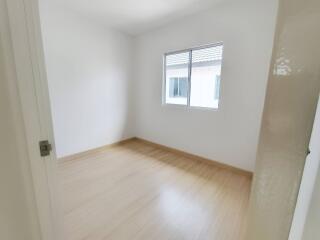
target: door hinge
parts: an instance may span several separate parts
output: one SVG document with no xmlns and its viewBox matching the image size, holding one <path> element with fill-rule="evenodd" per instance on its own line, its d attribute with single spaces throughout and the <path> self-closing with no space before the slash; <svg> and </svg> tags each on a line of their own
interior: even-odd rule
<svg viewBox="0 0 320 240">
<path fill-rule="evenodd" d="M 43 157 L 50 155 L 51 149 L 52 151 L 52 147 L 48 140 L 43 140 L 45 141 L 40 141 L 39 144 L 40 151 L 40 155 Z"/>
<path fill-rule="evenodd" d="M 311 152 L 310 148 L 308 148 L 306 152 L 307 157 Z"/>
</svg>

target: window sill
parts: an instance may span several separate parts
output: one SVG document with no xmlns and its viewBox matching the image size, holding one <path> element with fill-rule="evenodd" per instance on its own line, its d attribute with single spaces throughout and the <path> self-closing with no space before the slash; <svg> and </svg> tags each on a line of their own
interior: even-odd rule
<svg viewBox="0 0 320 240">
<path fill-rule="evenodd" d="M 166 103 L 162 103 L 162 107 L 176 109 L 182 109 L 188 111 L 208 111 L 216 112 L 220 109 L 218 108 L 202 107 L 190 106 L 178 104 Z"/>
</svg>

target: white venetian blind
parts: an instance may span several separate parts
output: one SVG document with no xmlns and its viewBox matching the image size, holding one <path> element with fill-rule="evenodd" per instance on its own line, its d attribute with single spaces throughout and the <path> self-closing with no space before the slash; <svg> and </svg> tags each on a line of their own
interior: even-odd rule
<svg viewBox="0 0 320 240">
<path fill-rule="evenodd" d="M 189 50 L 188 52 L 184 52 L 175 54 L 171 54 L 166 56 L 166 66 L 167 66 L 184 65 L 189 63 Z"/>
<path fill-rule="evenodd" d="M 222 60 L 223 46 L 224 45 L 220 44 L 212 47 L 204 48 L 192 51 L 192 62 L 194 63 L 213 62 L 217 61 L 218 62 Z"/>
</svg>

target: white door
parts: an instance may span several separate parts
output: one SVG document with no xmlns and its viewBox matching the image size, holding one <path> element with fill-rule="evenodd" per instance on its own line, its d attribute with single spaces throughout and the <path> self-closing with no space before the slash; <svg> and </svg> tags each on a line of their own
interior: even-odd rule
<svg viewBox="0 0 320 240">
<path fill-rule="evenodd" d="M 23 117 L 24 127 L 27 145 L 30 169 L 32 173 L 34 193 L 36 201 L 37 213 L 41 230 L 42 239 L 49 240 L 56 240 L 60 239 L 60 228 L 59 223 L 60 213 L 58 192 L 56 176 L 57 163 L 54 148 L 50 155 L 43 157 L 40 156 L 39 141 L 44 140 L 54 143 L 48 90 L 43 53 L 38 5 L 38 0 L 6 0 L 8 19 L 8 26 L 12 35 L 7 37 L 8 41 L 11 41 L 12 50 L 9 54 L 13 55 L 17 81 L 16 85 L 18 92 Z"/>
<path fill-rule="evenodd" d="M 316 114 L 312 133 L 309 147 L 310 153 L 307 157 L 303 174 L 300 188 L 296 207 L 292 224 L 290 233 L 289 240 L 302 240 L 302 236 L 307 215 L 311 200 L 320 163 L 320 100 L 319 100 Z"/>
</svg>

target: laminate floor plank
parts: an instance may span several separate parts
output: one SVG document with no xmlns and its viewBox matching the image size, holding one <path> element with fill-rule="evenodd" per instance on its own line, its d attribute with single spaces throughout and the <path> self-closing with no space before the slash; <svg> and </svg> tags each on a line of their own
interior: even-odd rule
<svg viewBox="0 0 320 240">
<path fill-rule="evenodd" d="M 197 240 L 242 240 L 246 225 L 247 208 L 251 183 L 251 178 L 244 174 L 203 162 L 147 144 L 138 140 L 133 140 L 119 145 L 110 147 L 94 153 L 88 153 L 59 162 L 59 175 L 63 194 L 64 228 L 65 240 L 78 240 L 82 239 L 95 240 L 105 239 L 110 240 Z"/>
</svg>

